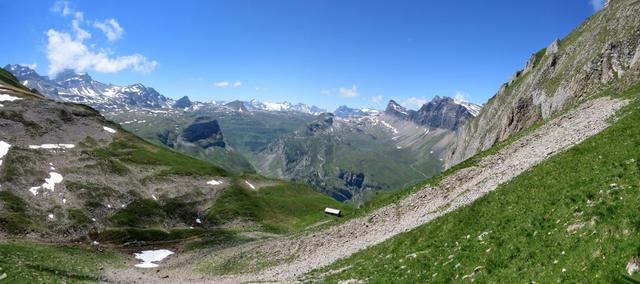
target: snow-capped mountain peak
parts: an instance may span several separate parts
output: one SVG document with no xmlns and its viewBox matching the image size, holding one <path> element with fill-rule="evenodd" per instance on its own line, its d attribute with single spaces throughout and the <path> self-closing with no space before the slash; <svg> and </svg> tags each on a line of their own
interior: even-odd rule
<svg viewBox="0 0 640 284">
<path fill-rule="evenodd" d="M 455 103 L 464 107 L 471 115 L 475 117 L 476 116 L 479 114 L 482 108 L 482 106 L 463 100 L 458 99 L 454 99 L 454 103 Z"/>
</svg>

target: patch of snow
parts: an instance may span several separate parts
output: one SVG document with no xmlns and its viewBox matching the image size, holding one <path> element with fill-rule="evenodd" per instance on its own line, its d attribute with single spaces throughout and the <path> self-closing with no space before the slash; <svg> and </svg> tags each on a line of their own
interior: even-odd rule
<svg viewBox="0 0 640 284">
<path fill-rule="evenodd" d="M 382 120 L 380 120 L 380 123 L 391 130 L 394 134 L 398 134 L 399 133 L 397 129 L 388 123 Z"/>
<path fill-rule="evenodd" d="M 2 164 L 2 159 L 8 152 L 11 145 L 3 141 L 0 141 L 0 167 Z"/>
<path fill-rule="evenodd" d="M 196 218 L 196 223 L 201 224 L 202 223 L 200 218 Z"/>
<path fill-rule="evenodd" d="M 112 133 L 116 133 L 116 130 L 113 129 L 105 126 L 103 126 L 103 129 L 108 132 L 114 134 Z"/>
<path fill-rule="evenodd" d="M 53 192 L 55 189 L 55 184 L 62 182 L 63 178 L 63 176 L 58 173 L 54 172 L 50 172 L 49 174 L 49 178 L 47 178 L 46 177 L 45 182 L 42 186 L 42 187 L 50 190 Z"/>
<path fill-rule="evenodd" d="M 38 192 L 38 189 L 40 189 L 40 186 L 36 186 L 38 187 L 32 187 L 28 190 L 35 196 L 36 196 Z"/>
<path fill-rule="evenodd" d="M 251 187 L 251 189 L 255 189 L 254 190 L 256 189 L 254 185 L 249 182 L 250 181 L 245 180 L 245 183 Z"/>
<path fill-rule="evenodd" d="M 208 181 L 207 184 L 212 185 L 219 185 L 223 183 L 222 181 L 214 180 L 210 180 L 212 181 Z"/>
<path fill-rule="evenodd" d="M 479 114 L 482 108 L 481 106 L 476 104 L 472 103 L 459 99 L 455 99 L 454 102 L 455 103 L 464 107 L 471 115 L 475 117 L 476 116 Z"/>
<path fill-rule="evenodd" d="M 0 94 L 0 102 L 5 101 L 11 101 L 22 100 L 22 98 L 20 98 L 6 94 Z"/>
<path fill-rule="evenodd" d="M 75 147 L 75 145 L 73 144 L 43 144 L 41 145 L 29 145 L 29 148 L 32 149 L 63 149 L 63 148 L 67 149 L 71 149 Z"/>
<path fill-rule="evenodd" d="M 291 104 L 287 103 L 288 102 L 280 103 L 265 102 L 262 107 L 261 109 L 268 111 L 286 111 L 290 109 L 291 108 Z"/>
<path fill-rule="evenodd" d="M 148 250 L 137 253 L 134 254 L 135 258 L 142 261 L 142 263 L 136 264 L 135 267 L 144 268 L 154 268 L 160 266 L 153 262 L 159 262 L 171 255 L 175 253 L 171 251 L 166 249 L 161 249 L 159 250 Z"/>
<path fill-rule="evenodd" d="M 158 200 L 156 196 L 154 195 L 152 195 L 152 198 L 157 201 Z"/>
<path fill-rule="evenodd" d="M 48 216 L 49 219 L 54 219 L 54 215 L 51 213 L 49 213 Z"/>
<path fill-rule="evenodd" d="M 66 204 L 67 200 L 63 198 L 62 202 L 63 200 L 63 204 Z"/>
</svg>

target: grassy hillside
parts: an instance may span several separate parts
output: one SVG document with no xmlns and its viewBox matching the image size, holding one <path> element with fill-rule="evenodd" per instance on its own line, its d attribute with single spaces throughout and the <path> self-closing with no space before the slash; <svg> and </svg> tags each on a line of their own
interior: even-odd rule
<svg viewBox="0 0 640 284">
<path fill-rule="evenodd" d="M 637 187 L 640 182 L 640 129 L 636 126 L 640 118 L 640 103 L 635 102 L 625 110 L 625 115 L 611 127 L 594 137 L 530 170 L 470 205 L 411 231 L 338 262 L 325 270 L 347 269 L 326 278 L 330 282 L 346 279 L 368 279 L 375 283 L 402 282 L 449 282 L 453 281 L 506 282 L 609 282 L 622 277 L 628 260 L 640 253 L 639 220 L 636 207 L 640 200 Z M 629 94 L 635 96 L 637 90 Z"/>
<path fill-rule="evenodd" d="M 265 231 L 277 233 L 285 233 L 303 230 L 307 227 L 323 221 L 332 221 L 336 219 L 323 213 L 324 208 L 329 207 L 341 209 L 348 216 L 351 212 L 351 208 L 325 195 L 315 191 L 305 185 L 285 182 L 281 182 L 261 188 L 256 191 L 247 187 L 242 179 L 237 179 L 231 188 L 227 189 L 218 197 L 217 206 L 211 208 L 207 214 L 205 221 L 217 224 L 226 223 L 238 218 L 261 223 Z"/>
<path fill-rule="evenodd" d="M 323 206 L 342 207 L 339 203 L 317 193 L 303 185 L 265 179 L 257 175 L 238 177 L 215 165 L 184 155 L 170 149 L 150 143 L 128 132 L 104 118 L 90 107 L 68 103 L 59 103 L 44 99 L 36 99 L 8 88 L 7 92 L 25 99 L 5 104 L 0 112 L 0 121 L 6 126 L 0 133 L 0 141 L 8 141 L 12 145 L 0 167 L 0 180 L 3 189 L 0 193 L 0 230 L 12 236 L 21 236 L 31 233 L 45 238 L 68 239 L 88 236 L 92 239 L 115 242 L 176 240 L 197 236 L 219 236 L 220 226 L 229 227 L 227 223 L 239 220 L 250 223 L 252 229 L 283 233 L 296 231 L 329 217 L 322 214 Z M 36 191 L 37 195 L 25 190 L 41 183 L 51 170 L 61 173 L 64 178 L 54 191 Z M 76 147 L 63 151 L 30 149 L 27 145 L 36 141 L 72 143 Z M 252 190 L 247 189 L 245 183 L 247 179 L 253 182 L 266 182 L 269 186 Z M 205 183 L 211 179 L 222 180 L 223 184 L 213 188 Z M 113 135 L 102 129 L 106 126 L 115 129 Z M 197 218 L 205 219 L 197 225 Z"/>
<path fill-rule="evenodd" d="M 118 254 L 106 252 L 98 252 L 96 248 L 80 246 L 57 246 L 21 241 L 2 241 L 0 245 L 0 283 L 95 283 L 100 281 L 99 272 L 102 266 L 115 265 L 119 258 Z"/>
<path fill-rule="evenodd" d="M 15 87 L 26 91 L 30 90 L 24 86 L 9 72 L 2 68 L 0 68 L 0 83 Z"/>
</svg>

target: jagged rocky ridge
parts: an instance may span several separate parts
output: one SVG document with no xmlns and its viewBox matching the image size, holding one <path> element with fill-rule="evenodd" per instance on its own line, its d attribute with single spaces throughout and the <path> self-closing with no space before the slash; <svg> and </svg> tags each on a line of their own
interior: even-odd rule
<svg viewBox="0 0 640 284">
<path fill-rule="evenodd" d="M 502 85 L 496 95 L 486 103 L 479 115 L 459 129 L 452 145 L 445 157 L 445 165 L 449 167 L 506 139 L 541 120 L 546 120 L 577 104 L 608 90 L 621 91 L 626 89 L 640 78 L 640 2 L 633 0 L 616 0 L 608 3 L 606 8 L 592 16 L 579 27 L 563 39 L 554 41 L 546 48 L 532 55 L 523 69 L 515 73 L 510 81 Z"/>
<path fill-rule="evenodd" d="M 435 96 L 431 101 L 425 104 L 417 111 L 407 109 L 403 107 L 394 100 L 389 101 L 385 112 L 402 119 L 412 121 L 419 125 L 425 126 L 431 128 L 439 128 L 443 129 L 456 130 L 468 120 L 476 116 L 482 107 L 472 103 L 454 100 L 453 98 Z"/>
<path fill-rule="evenodd" d="M 34 70 L 26 66 L 11 64 L 3 68 L 14 75 L 22 84 L 52 99 L 70 102 L 87 104 L 98 110 L 109 112 L 132 108 L 148 108 L 152 109 L 173 108 L 188 110 L 196 110 L 202 106 L 217 107 L 224 107 L 224 103 L 210 102 L 192 102 L 186 95 L 177 101 L 164 96 L 152 88 L 138 83 L 127 86 L 119 86 L 111 84 L 106 84 L 95 80 L 86 73 L 78 73 L 71 70 L 66 70 L 58 74 L 52 79 L 46 76 L 41 76 Z M 256 100 L 249 101 L 234 101 L 225 105 L 236 111 L 262 111 L 285 112 L 297 112 L 315 115 L 326 112 L 324 109 L 300 103 L 294 105 L 288 102 L 280 103 L 260 102 Z"/>
</svg>

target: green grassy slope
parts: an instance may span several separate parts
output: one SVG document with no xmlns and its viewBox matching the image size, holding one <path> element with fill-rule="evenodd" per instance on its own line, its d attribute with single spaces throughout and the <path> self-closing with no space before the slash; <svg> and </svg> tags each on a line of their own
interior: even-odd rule
<svg viewBox="0 0 640 284">
<path fill-rule="evenodd" d="M 0 283 L 95 283 L 100 281 L 99 272 L 100 268 L 109 265 L 115 265 L 119 258 L 118 254 L 106 252 L 98 252 L 96 248 L 74 246 L 74 247 L 48 245 L 21 241 L 11 241 L 7 242 L 0 242 Z"/>
<path fill-rule="evenodd" d="M 0 83 L 15 87 L 26 91 L 29 91 L 29 89 L 22 85 L 11 73 L 7 71 L 2 68 L 0 68 Z"/>
<path fill-rule="evenodd" d="M 640 103 L 634 102 L 626 111 L 626 115 L 611 127 L 594 137 L 530 170 L 470 205 L 411 231 L 338 262 L 323 270 L 347 269 L 326 279 L 329 283 L 344 279 L 367 279 L 374 283 L 407 282 L 439 282 L 466 281 L 515 283 L 535 281 L 539 283 L 564 282 L 610 282 L 623 276 L 627 261 L 640 253 L 640 220 L 638 213 L 640 174 L 640 129 L 636 126 L 640 119 Z"/>
<path fill-rule="evenodd" d="M 244 219 L 261 223 L 266 231 L 277 233 L 285 233 L 303 230 L 307 227 L 316 223 L 326 221 L 335 221 L 335 218 L 323 213 L 324 208 L 329 207 L 341 209 L 346 216 L 351 213 L 351 208 L 323 194 L 312 190 L 306 185 L 284 182 L 262 188 L 257 191 L 246 188 L 243 184 L 243 180 L 237 178 L 232 187 L 222 193 L 218 198 L 217 205 L 209 210 L 205 221 L 217 224 L 228 222 L 240 217 Z"/>
</svg>

